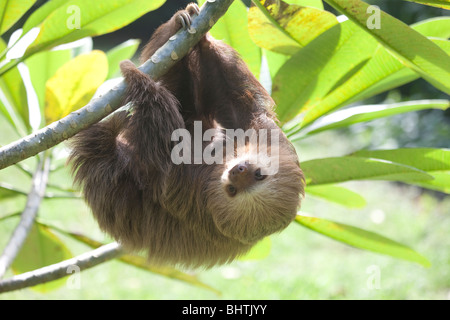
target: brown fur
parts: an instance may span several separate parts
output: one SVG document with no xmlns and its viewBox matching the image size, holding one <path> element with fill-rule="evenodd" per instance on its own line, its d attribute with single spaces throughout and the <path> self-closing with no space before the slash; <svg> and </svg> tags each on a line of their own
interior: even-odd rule
<svg viewBox="0 0 450 320">
<path fill-rule="evenodd" d="M 203 131 L 216 128 L 215 143 L 225 143 L 224 129 L 279 129 L 272 108 L 274 102 L 232 48 L 214 39 L 208 34 L 182 60 L 157 82 L 142 73 L 129 61 L 122 62 L 121 69 L 128 86 L 125 103 L 132 101 L 134 108 L 132 113 L 121 111 L 81 132 L 72 141 L 73 150 L 70 157 L 76 182 L 83 186 L 83 194 L 101 228 L 130 250 L 147 250 L 150 262 L 195 267 L 201 266 L 208 267 L 229 262 L 247 251 L 260 239 L 287 226 L 294 218 L 299 207 L 304 181 L 294 149 L 280 129 L 279 172 L 260 181 L 252 179 L 259 164 L 245 165 L 257 146 L 246 146 L 247 152 L 239 159 L 229 159 L 223 164 L 174 164 L 171 160 L 172 141 L 171 134 L 175 129 L 186 128 L 193 134 L 193 121 L 202 121 Z M 179 17 L 181 10 L 170 20 L 157 29 L 140 58 L 145 61 L 181 27 Z M 240 175 L 232 176 L 230 172 L 235 163 L 241 163 L 249 174 L 247 181 Z M 240 179 L 239 184 L 247 186 L 232 196 L 226 190 L 232 179 Z M 192 4 L 185 10 L 191 15 L 195 11 Z"/>
</svg>

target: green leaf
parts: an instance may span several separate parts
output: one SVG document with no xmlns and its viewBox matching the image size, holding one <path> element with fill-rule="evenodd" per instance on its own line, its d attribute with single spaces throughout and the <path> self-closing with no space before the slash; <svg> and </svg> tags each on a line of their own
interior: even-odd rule
<svg viewBox="0 0 450 320">
<path fill-rule="evenodd" d="M 72 258 L 72 255 L 66 246 L 62 243 L 58 237 L 45 227 L 34 224 L 24 244 L 12 265 L 12 270 L 17 274 L 26 272 L 40 268 Z M 65 283 L 65 279 L 60 279 L 51 282 L 33 287 L 36 291 L 45 292 L 55 289 Z"/>
<path fill-rule="evenodd" d="M 294 55 L 280 68 L 273 81 L 272 95 L 277 105 L 276 111 L 281 122 L 285 122 L 294 118 L 300 111 L 305 112 L 316 104 L 340 83 L 359 70 L 371 57 L 378 44 L 364 32 L 360 30 L 350 21 L 345 21 L 331 28 L 315 39 L 304 48 Z"/>
<path fill-rule="evenodd" d="M 159 8 L 166 0 L 98 0 L 94 1 L 90 0 L 71 0 L 59 6 L 46 17 L 42 23 L 40 32 L 37 38 L 30 46 L 25 53 L 25 58 L 39 51 L 45 50 L 61 44 L 71 42 L 86 37 L 92 37 L 111 32 L 121 28 L 148 12 Z"/>
<path fill-rule="evenodd" d="M 250 38 L 249 31 L 247 24 L 247 7 L 240 1 L 234 1 L 225 14 L 212 28 L 210 31 L 214 38 L 219 39 L 231 46 L 238 52 L 253 74 L 258 78 L 259 76 L 261 65 L 261 49 L 254 44 Z M 202 4 L 206 1 L 203 0 L 198 3 Z"/>
<path fill-rule="evenodd" d="M 436 109 L 445 110 L 450 107 L 450 100 L 421 100 L 419 101 L 412 101 L 390 104 L 384 104 L 360 106 L 338 111 L 322 118 L 315 124 L 310 129 L 306 135 L 310 135 L 325 131 L 349 126 L 357 123 L 370 121 L 372 120 L 404 113 L 427 109 Z"/>
<path fill-rule="evenodd" d="M 429 82 L 437 88 L 450 95 L 450 56 L 437 45 L 399 20 L 380 10 L 380 28 L 374 28 L 372 29 L 367 27 L 368 15 L 367 10 L 370 5 L 359 0 L 326 0 L 326 2 L 345 15 L 359 26 L 363 30 L 369 33 L 376 39 L 404 64 L 418 73 Z"/>
<path fill-rule="evenodd" d="M 325 31 L 338 24 L 336 17 L 329 12 L 311 7 L 307 7 L 296 5 L 289 5 L 280 0 L 280 6 L 269 0 L 254 1 L 257 6 L 249 9 L 248 21 L 250 37 L 260 47 L 279 53 L 290 55 L 295 53 Z"/>
<path fill-rule="evenodd" d="M 24 24 L 23 28 L 23 34 L 25 34 L 33 28 L 38 26 L 54 11 L 68 2 L 68 0 L 50 0 L 45 3 L 32 13 L 29 17 Z"/>
<path fill-rule="evenodd" d="M 36 1 L 37 0 L 3 0 L 0 4 L 0 35 L 4 34 L 5 32 L 9 30 Z"/>
<path fill-rule="evenodd" d="M 434 37 L 446 39 L 450 38 L 450 17 L 436 17 L 425 20 L 421 21 L 410 26 L 418 32 L 429 37 Z"/>
<path fill-rule="evenodd" d="M 1 76 L 0 77 L 0 110 L 15 129 L 23 129 L 24 125 L 28 129 L 30 129 L 28 103 L 26 89 L 17 66 Z M 6 45 L 0 37 L 0 52 L 7 47 Z"/>
<path fill-rule="evenodd" d="M 41 52 L 33 56 L 26 60 L 26 64 L 29 70 L 31 81 L 34 89 L 38 98 L 39 106 L 41 111 L 41 115 L 45 115 L 45 96 L 47 80 L 54 76 L 57 70 L 72 58 L 71 48 L 65 50 L 54 50 Z M 41 125 L 44 125 L 45 119 L 41 116 Z M 70 78 L 63 81 L 69 81 Z"/>
<path fill-rule="evenodd" d="M 308 186 L 316 185 L 329 184 L 354 180 L 377 180 L 400 181 L 406 182 L 413 181 L 418 181 L 431 180 L 434 178 L 426 172 L 410 166 L 385 160 L 375 159 L 364 157 L 348 156 L 346 157 L 336 157 L 311 160 L 302 162 L 302 168 L 306 177 L 306 182 Z"/>
<path fill-rule="evenodd" d="M 450 4 L 449 0 L 405 0 L 407 1 L 414 2 L 431 6 L 433 6 L 445 9 L 450 10 Z"/>
<path fill-rule="evenodd" d="M 450 170 L 448 171 L 433 171 L 432 174 L 433 178 L 434 176 L 434 180 L 429 181 L 411 182 L 413 184 L 421 187 L 438 191 L 445 193 L 450 194 Z"/>
<path fill-rule="evenodd" d="M 334 185 L 317 185 L 315 186 L 306 186 L 305 191 L 308 195 L 310 195 L 324 199 L 328 201 L 336 203 L 344 206 L 350 208 L 363 208 L 366 204 L 366 200 L 362 196 L 355 192 L 343 187 Z"/>
<path fill-rule="evenodd" d="M 431 265 L 427 259 L 412 249 L 402 244 L 375 233 L 351 226 L 319 218 L 297 215 L 296 222 L 305 227 L 336 240 L 360 249 L 367 250 L 391 256 L 397 258 L 418 263 L 425 267 L 430 267 Z"/>
<path fill-rule="evenodd" d="M 108 71 L 107 79 L 111 79 L 117 75 L 119 71 L 119 65 L 122 60 L 131 59 L 137 50 L 141 40 L 135 39 L 130 39 L 115 47 L 111 49 L 106 53 L 108 61 L 109 70 Z"/>
<path fill-rule="evenodd" d="M 261 260 L 265 258 L 270 254 L 271 248 L 272 243 L 270 237 L 265 237 L 254 246 L 251 248 L 249 252 L 239 258 L 239 260 L 244 261 L 257 260 Z"/>
<path fill-rule="evenodd" d="M 93 96 L 97 88 L 105 81 L 108 71 L 108 64 L 106 56 L 102 51 L 95 50 L 91 52 L 92 53 L 80 55 L 66 63 L 56 72 L 54 76 L 47 81 L 46 86 L 46 97 L 45 118 L 47 124 L 53 122 L 82 107 L 88 103 Z"/>
<path fill-rule="evenodd" d="M 309 107 L 309 110 L 303 119 L 301 126 L 305 127 L 311 124 L 315 120 L 324 115 L 338 108 L 353 102 L 364 99 L 374 95 L 394 88 L 419 78 L 419 75 L 407 68 L 390 54 L 383 48 L 380 45 L 371 59 L 357 72 L 343 84 L 314 105 Z M 437 43 L 447 51 L 450 52 L 450 42 L 445 40 L 434 39 L 433 42 Z"/>
<path fill-rule="evenodd" d="M 434 180 L 418 181 L 409 181 L 408 183 L 415 184 L 427 188 L 447 193 L 450 193 L 450 149 L 417 148 L 404 149 L 386 150 L 379 150 L 371 151 L 365 150 L 354 153 L 351 155 L 358 157 L 368 157 L 390 161 L 403 164 L 409 166 L 414 167 L 426 172 L 434 177 Z"/>
</svg>

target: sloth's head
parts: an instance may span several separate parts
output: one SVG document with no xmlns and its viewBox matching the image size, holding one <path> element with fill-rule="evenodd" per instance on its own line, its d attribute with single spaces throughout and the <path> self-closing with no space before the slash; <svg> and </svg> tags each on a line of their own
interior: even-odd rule
<svg viewBox="0 0 450 320">
<path fill-rule="evenodd" d="M 283 229 L 294 219 L 300 204 L 301 198 L 304 192 L 304 178 L 298 162 L 297 156 L 293 154 L 291 149 L 281 148 L 276 156 L 263 157 L 250 153 L 227 162 L 221 177 L 211 185 L 211 196 L 208 200 L 207 205 L 216 226 L 220 232 L 243 243 L 252 244 L 268 235 Z"/>
</svg>

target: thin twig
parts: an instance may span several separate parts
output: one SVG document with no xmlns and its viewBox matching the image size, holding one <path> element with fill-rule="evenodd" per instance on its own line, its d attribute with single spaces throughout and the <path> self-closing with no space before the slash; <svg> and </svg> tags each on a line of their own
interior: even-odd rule
<svg viewBox="0 0 450 320">
<path fill-rule="evenodd" d="M 121 106 L 121 100 L 126 88 L 126 84 L 123 80 L 107 93 L 90 101 L 86 106 L 34 133 L 12 143 L 0 149 L 0 170 L 35 155 L 56 145 L 73 136 L 80 131 L 93 124 L 99 121 L 117 109 Z M 166 72 L 180 59 L 185 56 L 188 52 L 206 33 L 214 24 L 227 10 L 234 0 L 208 0 L 202 7 L 199 16 L 194 19 L 190 32 L 182 30 L 178 33 L 155 53 L 152 58 L 138 68 L 149 75 L 154 79 L 158 78 Z"/>
<path fill-rule="evenodd" d="M 21 289 L 55 280 L 69 275 L 75 272 L 79 272 L 113 259 L 123 254 L 122 248 L 118 243 L 114 242 L 103 246 L 91 251 L 82 254 L 76 257 L 61 262 L 28 272 L 21 274 L 0 282 L 0 293 Z"/>
<path fill-rule="evenodd" d="M 1 279 L 17 255 L 26 239 L 30 231 L 37 214 L 41 201 L 44 196 L 49 173 L 50 162 L 50 158 L 44 156 L 35 173 L 32 180 L 32 186 L 28 196 L 26 206 L 21 216 L 21 220 L 13 233 L 0 258 L 0 279 Z"/>
</svg>

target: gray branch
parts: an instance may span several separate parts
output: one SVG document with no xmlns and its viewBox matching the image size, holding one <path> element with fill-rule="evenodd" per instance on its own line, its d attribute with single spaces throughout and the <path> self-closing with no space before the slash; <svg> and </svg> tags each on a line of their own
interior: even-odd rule
<svg viewBox="0 0 450 320">
<path fill-rule="evenodd" d="M 45 193 L 49 172 L 50 162 L 50 158 L 43 156 L 43 159 L 40 163 L 32 180 L 32 186 L 28 196 L 26 206 L 21 215 L 21 219 L 13 233 L 0 258 L 0 280 L 19 252 L 29 233 L 34 222 L 42 199 Z"/>
<path fill-rule="evenodd" d="M 100 247 L 94 250 L 82 254 L 76 257 L 61 262 L 15 276 L 9 279 L 0 282 L 0 293 L 7 292 L 33 286 L 55 280 L 70 275 L 75 272 L 79 272 L 98 265 L 102 263 L 113 259 L 123 254 L 122 248 L 118 243 L 114 242 Z"/>
<path fill-rule="evenodd" d="M 126 88 L 126 84 L 123 80 L 111 90 L 105 94 L 92 100 L 84 107 L 34 133 L 12 143 L 0 149 L 0 170 L 35 155 L 56 145 L 73 136 L 80 131 L 93 124 L 99 121 L 120 107 L 121 100 Z M 188 53 L 189 49 L 195 45 L 227 10 L 234 0 L 207 0 L 201 9 L 199 16 L 194 19 L 190 32 L 183 30 L 170 40 L 163 46 L 146 62 L 139 69 L 149 75 L 154 79 L 157 79 L 173 66 L 178 61 Z"/>
</svg>

